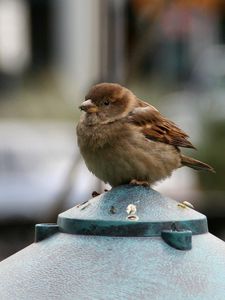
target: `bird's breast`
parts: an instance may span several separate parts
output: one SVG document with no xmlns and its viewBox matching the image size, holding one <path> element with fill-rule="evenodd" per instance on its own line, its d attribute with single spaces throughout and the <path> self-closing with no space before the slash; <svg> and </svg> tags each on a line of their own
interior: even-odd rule
<svg viewBox="0 0 225 300">
<path fill-rule="evenodd" d="M 127 127 L 122 125 L 118 120 L 118 122 L 114 122 L 106 124 L 97 124 L 89 126 L 90 125 L 85 124 L 85 122 L 80 122 L 77 127 L 77 131 L 78 145 L 82 148 L 87 148 L 90 150 L 97 150 L 103 148 L 104 146 L 111 145 L 111 146 L 119 140 L 117 139 L 124 140 L 131 134 L 130 130 L 126 128 Z"/>
<path fill-rule="evenodd" d="M 110 126 L 92 129 L 90 130 L 78 127 L 78 142 L 83 157 L 89 170 L 102 180 L 109 183 L 114 186 L 120 184 L 129 182 L 132 179 L 146 180 L 152 183 L 168 176 L 171 174 L 172 170 L 180 166 L 180 155 L 175 147 L 159 142 L 152 141 L 145 138 L 140 132 L 124 127 L 119 129 L 119 126 L 115 131 L 115 125 L 113 128 Z"/>
</svg>

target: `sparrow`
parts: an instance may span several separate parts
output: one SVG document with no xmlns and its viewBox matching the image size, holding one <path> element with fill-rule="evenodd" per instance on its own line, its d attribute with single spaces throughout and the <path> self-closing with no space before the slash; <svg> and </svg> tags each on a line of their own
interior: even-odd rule
<svg viewBox="0 0 225 300">
<path fill-rule="evenodd" d="M 106 183 L 109 183 L 112 187 L 124 184 L 130 184 L 148 186 L 168 177 L 176 169 L 185 166 L 198 170 L 214 171 L 212 167 L 200 161 L 184 155 L 180 152 L 180 147 L 196 149 L 188 139 L 190 137 L 174 123 L 165 117 L 153 106 L 148 103 L 141 100 L 137 97 L 128 89 L 118 84 L 112 83 L 101 83 L 91 87 L 83 103 L 79 106 L 83 112 L 77 126 L 77 142 L 87 167 L 93 174 Z"/>
</svg>

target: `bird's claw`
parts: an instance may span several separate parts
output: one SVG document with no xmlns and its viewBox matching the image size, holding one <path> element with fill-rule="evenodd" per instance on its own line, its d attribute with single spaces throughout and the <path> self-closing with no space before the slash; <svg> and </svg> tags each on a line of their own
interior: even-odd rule
<svg viewBox="0 0 225 300">
<path fill-rule="evenodd" d="M 134 185 L 146 187 L 149 187 L 149 182 L 145 181 L 141 181 L 134 179 L 132 179 L 129 183 L 130 185 Z"/>
</svg>

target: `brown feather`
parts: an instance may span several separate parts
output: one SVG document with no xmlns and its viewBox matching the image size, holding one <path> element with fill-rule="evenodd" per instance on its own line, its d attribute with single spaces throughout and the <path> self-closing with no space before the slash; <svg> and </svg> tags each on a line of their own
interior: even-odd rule
<svg viewBox="0 0 225 300">
<path fill-rule="evenodd" d="M 194 169 L 199 170 L 209 171 L 215 173 L 215 170 L 209 165 L 200 161 L 184 155 L 181 155 L 181 161 L 182 165 L 187 166 Z"/>
<path fill-rule="evenodd" d="M 168 144 L 178 147 L 195 148 L 189 140 L 188 142 L 188 135 L 178 127 L 171 121 L 162 116 L 154 107 L 146 103 L 142 102 L 141 106 L 136 107 L 128 116 L 128 121 L 140 127 L 142 132 L 146 138 L 156 141 L 162 142 Z M 140 99 L 137 103 L 140 105 Z"/>
</svg>

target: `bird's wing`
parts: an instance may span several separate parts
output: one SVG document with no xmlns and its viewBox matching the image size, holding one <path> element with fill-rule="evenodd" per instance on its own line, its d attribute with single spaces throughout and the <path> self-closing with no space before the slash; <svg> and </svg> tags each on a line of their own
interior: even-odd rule
<svg viewBox="0 0 225 300">
<path fill-rule="evenodd" d="M 137 126 L 141 128 L 141 131 L 146 138 L 152 140 L 161 142 L 172 145 L 178 147 L 195 148 L 189 140 L 188 142 L 188 135 L 183 131 L 179 128 L 171 121 L 162 116 L 157 109 L 145 102 L 139 101 L 139 106 L 134 109 L 128 116 L 128 121 Z"/>
</svg>

